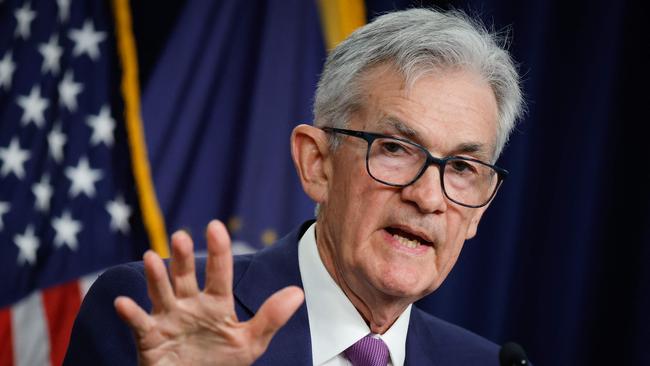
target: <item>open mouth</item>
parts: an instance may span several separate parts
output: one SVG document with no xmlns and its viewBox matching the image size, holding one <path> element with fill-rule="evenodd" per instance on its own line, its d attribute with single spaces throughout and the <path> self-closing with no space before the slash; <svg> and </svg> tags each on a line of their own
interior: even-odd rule
<svg viewBox="0 0 650 366">
<path fill-rule="evenodd" d="M 433 246 L 432 242 L 425 239 L 417 234 L 405 230 L 405 229 L 393 227 L 388 227 L 384 229 L 396 240 L 401 244 L 409 248 L 416 248 L 422 245 Z"/>
</svg>

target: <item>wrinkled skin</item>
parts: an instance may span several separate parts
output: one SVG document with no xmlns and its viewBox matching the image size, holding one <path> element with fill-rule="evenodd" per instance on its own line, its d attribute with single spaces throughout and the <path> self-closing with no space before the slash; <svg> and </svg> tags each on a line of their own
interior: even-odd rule
<svg viewBox="0 0 650 366">
<path fill-rule="evenodd" d="M 401 189 L 379 184 L 367 174 L 365 166 L 366 142 L 346 136 L 337 150 L 330 151 L 327 133 L 313 126 L 301 125 L 294 129 L 291 141 L 292 154 L 304 191 L 321 206 L 316 228 L 319 254 L 328 271 L 375 333 L 384 333 L 408 305 L 438 288 L 456 262 L 465 240 L 474 236 L 485 207 L 478 209 L 465 208 L 449 201 L 441 190 L 438 170 L 431 166 L 415 184 Z M 209 224 L 207 231 L 208 252 L 205 290 L 199 291 L 196 280 L 191 238 L 183 231 L 172 235 L 171 276 L 167 274 L 162 260 L 153 252 L 146 253 L 144 259 L 146 277 L 153 310 L 149 315 L 131 299 L 121 296 L 115 300 L 116 310 L 134 332 L 140 365 L 250 365 L 264 352 L 276 331 L 283 326 L 302 303 L 304 296 L 301 289 L 293 287 L 282 289 L 270 297 L 251 320 L 240 323 L 236 317 L 232 292 L 232 261 L 229 237 L 222 223 L 215 221 Z M 463 155 L 491 162 L 494 149 L 497 110 L 495 98 L 487 83 L 470 71 L 448 70 L 422 77 L 407 91 L 402 80 L 390 67 L 382 65 L 365 74 L 366 99 L 362 108 L 355 113 L 349 128 L 387 134 L 407 138 L 424 146 L 435 156 Z M 395 228 L 418 236 L 431 244 L 408 249 L 386 231 Z"/>
<path fill-rule="evenodd" d="M 342 141 L 336 150 L 328 152 L 327 133 L 310 126 L 301 125 L 293 133 L 294 145 L 303 145 L 305 163 L 299 169 L 303 184 L 310 197 L 322 205 L 317 225 L 317 242 L 320 255 L 328 271 L 368 323 L 374 333 L 384 333 L 407 306 L 438 288 L 455 264 L 465 240 L 475 235 L 480 218 L 486 208 L 467 208 L 449 201 L 442 192 L 437 166 L 431 166 L 417 182 L 405 188 L 390 187 L 373 180 L 366 171 L 365 160 L 367 144 L 363 139 L 341 135 Z M 487 161 L 492 161 L 496 136 L 497 105 L 494 95 L 488 84 L 475 73 L 462 70 L 446 70 L 420 78 L 409 90 L 405 88 L 403 79 L 389 66 L 381 65 L 365 75 L 366 99 L 362 108 L 354 114 L 348 129 L 382 133 L 409 139 L 425 147 L 436 157 L 465 156 Z M 414 249 L 405 247 L 388 232 L 386 228 L 396 228 L 418 236 L 431 243 Z M 302 150 L 294 148 L 294 156 Z"/>
<path fill-rule="evenodd" d="M 204 290 L 200 291 L 197 284 L 191 238 L 185 232 L 176 232 L 172 237 L 171 279 L 167 274 L 162 260 L 153 252 L 146 252 L 144 262 L 149 295 L 153 305 L 152 313 L 148 314 L 129 298 L 119 296 L 114 302 L 118 313 L 132 329 L 135 336 L 140 365 L 250 365 L 265 351 L 273 335 L 287 321 L 303 301 L 302 289 L 289 287 L 279 291 L 270 297 L 251 320 L 238 323 L 234 308 L 232 289 L 232 257 L 229 237 L 223 224 L 215 220 L 208 225 L 207 232 L 208 256 L 206 266 L 206 281 Z"/>
</svg>

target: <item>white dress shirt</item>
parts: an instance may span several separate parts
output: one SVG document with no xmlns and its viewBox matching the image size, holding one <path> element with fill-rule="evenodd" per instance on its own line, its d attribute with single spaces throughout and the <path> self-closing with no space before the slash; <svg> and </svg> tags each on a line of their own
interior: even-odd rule
<svg viewBox="0 0 650 366">
<path fill-rule="evenodd" d="M 362 317 L 341 289 L 327 271 L 321 259 L 316 245 L 315 228 L 315 223 L 309 227 L 300 240 L 298 251 L 300 272 L 304 289 L 310 331 L 313 365 L 318 366 L 350 366 L 351 364 L 344 355 L 345 350 L 362 338 L 372 332 Z M 411 309 L 410 304 L 390 328 L 383 334 L 374 336 L 383 340 L 388 347 L 390 356 L 389 366 L 403 366 L 405 357 L 405 348 Z"/>
</svg>

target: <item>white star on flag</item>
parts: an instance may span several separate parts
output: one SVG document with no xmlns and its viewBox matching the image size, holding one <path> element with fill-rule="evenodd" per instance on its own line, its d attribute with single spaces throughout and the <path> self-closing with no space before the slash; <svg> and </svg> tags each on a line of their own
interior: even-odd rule
<svg viewBox="0 0 650 366">
<path fill-rule="evenodd" d="M 67 21 L 69 17 L 70 5 L 70 0 L 57 0 L 57 5 L 59 9 L 59 21 L 63 23 L 63 22 Z"/>
<path fill-rule="evenodd" d="M 58 85 L 58 90 L 60 98 L 59 101 L 60 104 L 65 106 L 70 112 L 74 112 L 77 107 L 77 96 L 83 89 L 83 85 L 80 83 L 75 83 L 73 79 L 73 72 L 70 70 L 65 73 L 63 78 Z"/>
<path fill-rule="evenodd" d="M 49 101 L 46 99 L 41 97 L 40 88 L 39 86 L 33 86 L 29 95 L 30 96 L 18 96 L 17 102 L 23 109 L 23 114 L 21 118 L 21 123 L 24 125 L 28 125 L 32 121 L 39 129 L 45 121 L 44 115 L 44 111 L 49 105 Z"/>
<path fill-rule="evenodd" d="M 96 32 L 92 20 L 86 20 L 82 29 L 73 29 L 68 33 L 69 38 L 75 42 L 73 53 L 74 56 L 79 56 L 85 53 L 94 61 L 99 57 L 99 42 L 103 41 L 106 37 L 106 32 Z"/>
<path fill-rule="evenodd" d="M 101 170 L 94 170 L 90 168 L 87 157 L 81 158 L 76 167 L 69 167 L 65 169 L 65 174 L 72 182 L 69 193 L 71 197 L 76 197 L 79 193 L 83 192 L 87 197 L 92 198 L 95 194 L 95 182 L 102 178 Z"/>
<path fill-rule="evenodd" d="M 4 226 L 3 215 L 10 211 L 10 205 L 9 203 L 0 201 L 0 231 L 2 231 Z"/>
<path fill-rule="evenodd" d="M 14 243 L 19 249 L 18 257 L 17 260 L 18 264 L 22 264 L 27 263 L 31 265 L 35 264 L 36 260 L 36 252 L 40 245 L 39 240 L 34 234 L 34 229 L 32 225 L 28 225 L 25 232 L 23 235 L 17 234 L 14 237 Z"/>
<path fill-rule="evenodd" d="M 19 179 L 23 178 L 25 174 L 24 163 L 30 158 L 30 154 L 29 150 L 21 150 L 19 142 L 17 137 L 14 137 L 7 148 L 0 148 L 0 158 L 2 161 L 2 166 L 0 169 L 0 174 L 4 177 L 13 172 Z"/>
<path fill-rule="evenodd" d="M 106 206 L 106 209 L 109 213 L 111 217 L 110 227 L 112 231 L 119 231 L 124 234 L 128 234 L 130 227 L 128 220 L 131 214 L 131 208 L 126 204 L 121 196 L 119 196 L 113 201 L 109 201 Z"/>
<path fill-rule="evenodd" d="M 30 35 L 30 25 L 36 16 L 36 12 L 31 10 L 30 6 L 28 2 L 25 2 L 22 7 L 14 12 L 17 23 L 15 31 L 15 36 L 19 36 L 24 39 L 27 39 Z"/>
<path fill-rule="evenodd" d="M 53 128 L 50 132 L 47 137 L 49 147 L 49 151 L 55 161 L 59 164 L 63 159 L 63 148 L 65 144 L 67 139 L 64 133 L 61 132 L 60 122 L 56 122 Z"/>
<path fill-rule="evenodd" d="M 53 34 L 50 38 L 49 42 L 41 44 L 37 47 L 39 51 L 43 57 L 43 61 L 41 71 L 44 74 L 49 71 L 51 71 L 53 75 L 57 75 L 59 71 L 60 65 L 60 58 L 63 53 L 63 49 L 58 45 L 58 41 L 57 36 Z"/>
<path fill-rule="evenodd" d="M 32 185 L 32 191 L 36 198 L 35 207 L 38 211 L 45 212 L 49 211 L 51 196 L 52 198 L 53 191 L 52 187 L 49 182 L 49 175 L 44 175 L 41 180 L 41 181 Z"/>
<path fill-rule="evenodd" d="M 113 136 L 113 131 L 116 125 L 114 120 L 110 114 L 110 109 L 108 105 L 103 105 L 98 115 L 94 116 L 89 116 L 86 121 L 89 126 L 93 129 L 93 132 L 90 141 L 92 145 L 97 145 L 102 142 L 109 147 L 113 144 L 114 137 Z"/>
<path fill-rule="evenodd" d="M 12 52 L 10 51 L 5 54 L 0 62 L 0 87 L 4 88 L 5 90 L 9 90 L 11 86 L 12 76 L 16 66 L 12 59 Z"/>
<path fill-rule="evenodd" d="M 99 273 L 111 266 L 136 259 L 149 247 L 148 228 L 144 226 L 138 204 L 138 188 L 134 179 L 133 162 L 147 164 L 146 156 L 132 155 L 130 143 L 137 148 L 144 147 L 141 135 L 131 136 L 124 126 L 140 128 L 141 120 L 125 113 L 140 102 L 128 94 L 129 78 L 137 67 L 119 40 L 132 37 L 131 6 L 122 0 L 118 11 L 104 1 L 88 0 L 0 0 L 0 263 L 0 366 L 4 366 L 4 360 L 17 365 L 57 365 L 63 362 L 66 348 L 57 335 L 69 335 L 80 302 Z"/>
<path fill-rule="evenodd" d="M 56 232 L 54 242 L 57 247 L 61 247 L 65 244 L 70 249 L 74 251 L 77 249 L 78 242 L 77 241 L 77 235 L 82 229 L 82 223 L 73 219 L 67 211 L 59 218 L 53 218 L 52 225 Z"/>
</svg>

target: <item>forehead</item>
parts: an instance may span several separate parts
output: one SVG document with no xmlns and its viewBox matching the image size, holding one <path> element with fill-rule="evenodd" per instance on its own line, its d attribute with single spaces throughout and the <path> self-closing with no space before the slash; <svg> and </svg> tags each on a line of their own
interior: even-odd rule
<svg viewBox="0 0 650 366">
<path fill-rule="evenodd" d="M 390 66 L 379 66 L 365 74 L 361 83 L 364 94 L 364 100 L 357 119 L 353 119 L 354 127 L 370 131 L 398 135 L 414 141 L 426 147 L 436 154 L 445 156 L 469 153 L 476 157 L 491 161 L 495 149 L 497 118 L 497 106 L 494 94 L 490 86 L 475 72 L 459 69 L 445 69 L 423 75 L 408 86 L 402 76 Z"/>
</svg>

